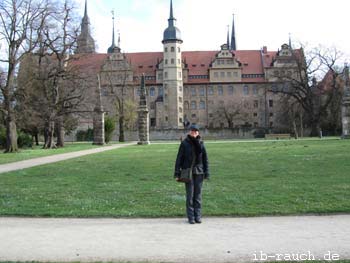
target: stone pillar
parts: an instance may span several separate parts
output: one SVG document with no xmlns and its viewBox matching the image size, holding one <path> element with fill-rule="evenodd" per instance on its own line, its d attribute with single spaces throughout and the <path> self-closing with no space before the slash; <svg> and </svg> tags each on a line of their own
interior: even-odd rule
<svg viewBox="0 0 350 263">
<path fill-rule="evenodd" d="M 145 82 L 145 77 L 143 74 L 141 81 L 141 85 L 140 100 L 138 110 L 138 126 L 139 138 L 138 145 L 146 145 L 150 144 L 149 137 L 149 111 L 147 105 L 146 97 Z"/>
<path fill-rule="evenodd" d="M 344 77 L 345 83 L 342 101 L 342 138 L 345 139 L 350 139 L 350 89 L 349 72 L 349 68 L 346 64 L 344 71 Z"/>
<path fill-rule="evenodd" d="M 96 105 L 94 109 L 93 116 L 93 131 L 94 135 L 93 144 L 96 145 L 104 145 L 105 143 L 104 122 L 104 111 L 102 105 L 101 92 L 100 81 L 100 77 L 98 74 L 97 79 L 98 79 L 96 91 Z"/>
</svg>

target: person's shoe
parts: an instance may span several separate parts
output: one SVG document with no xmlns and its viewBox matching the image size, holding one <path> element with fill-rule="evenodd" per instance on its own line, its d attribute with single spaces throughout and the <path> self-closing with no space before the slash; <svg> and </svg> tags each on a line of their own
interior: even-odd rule
<svg viewBox="0 0 350 263">
<path fill-rule="evenodd" d="M 189 224 L 195 224 L 195 220 L 191 219 L 188 220 Z"/>
<path fill-rule="evenodd" d="M 200 218 L 196 218 L 195 221 L 195 222 L 199 224 L 202 223 L 201 219 Z"/>
</svg>

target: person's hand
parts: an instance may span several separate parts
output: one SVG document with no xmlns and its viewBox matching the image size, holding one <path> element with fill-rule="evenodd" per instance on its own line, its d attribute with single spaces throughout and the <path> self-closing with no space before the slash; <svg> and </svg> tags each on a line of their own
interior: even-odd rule
<svg viewBox="0 0 350 263">
<path fill-rule="evenodd" d="M 177 177 L 174 179 L 177 181 L 181 180 Z"/>
</svg>

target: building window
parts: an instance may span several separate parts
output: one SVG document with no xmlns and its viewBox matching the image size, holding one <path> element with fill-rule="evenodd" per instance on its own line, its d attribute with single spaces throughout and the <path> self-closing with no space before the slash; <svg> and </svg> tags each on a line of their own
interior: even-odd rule
<svg viewBox="0 0 350 263">
<path fill-rule="evenodd" d="M 234 91 L 234 87 L 233 86 L 229 86 L 228 89 L 228 95 L 233 95 Z"/>
<path fill-rule="evenodd" d="M 171 52 L 175 52 L 175 48 L 173 47 L 171 47 Z"/>
<path fill-rule="evenodd" d="M 253 88 L 253 93 L 254 95 L 258 95 L 258 88 L 259 87 L 255 86 Z"/>
<path fill-rule="evenodd" d="M 218 72 L 214 72 L 214 78 L 218 78 L 219 74 L 218 76 Z"/>
<path fill-rule="evenodd" d="M 155 102 L 151 102 L 150 105 L 150 107 L 153 111 L 155 108 Z"/>
<path fill-rule="evenodd" d="M 179 78 L 182 78 L 182 72 L 180 72 L 182 71 L 178 72 Z"/>
<path fill-rule="evenodd" d="M 273 127 L 273 122 L 270 122 L 270 127 Z"/>
<path fill-rule="evenodd" d="M 223 78 L 225 77 L 225 72 L 220 72 L 220 77 Z"/>
<path fill-rule="evenodd" d="M 272 108 L 273 106 L 273 100 L 269 100 L 269 107 Z"/>
<path fill-rule="evenodd" d="M 212 86 L 210 86 L 208 90 L 208 94 L 210 95 L 214 95 L 214 90 Z"/>
<path fill-rule="evenodd" d="M 185 87 L 184 91 L 185 95 L 188 95 L 189 93 L 189 88 L 187 87 Z"/>
<path fill-rule="evenodd" d="M 259 105 L 258 101 L 259 100 L 254 100 L 254 108 L 258 108 L 258 103 Z"/>
<path fill-rule="evenodd" d="M 258 127 L 258 123 L 256 122 L 254 122 L 254 127 L 257 128 Z"/>
<path fill-rule="evenodd" d="M 259 115 L 256 113 L 254 113 L 253 116 L 256 117 Z"/>
<path fill-rule="evenodd" d="M 183 111 L 182 107 L 179 107 L 179 112 L 182 113 Z"/>
<path fill-rule="evenodd" d="M 156 88 L 152 87 L 150 89 L 150 96 L 155 96 L 155 89 Z"/>
<path fill-rule="evenodd" d="M 178 63 L 180 66 L 181 62 L 180 59 L 178 59 Z"/>
<path fill-rule="evenodd" d="M 168 63 L 168 60 L 166 58 L 165 60 L 165 65 L 169 64 Z"/>
<path fill-rule="evenodd" d="M 205 109 L 205 102 L 204 101 L 200 101 L 199 108 L 200 109 Z"/>
<path fill-rule="evenodd" d="M 180 54 L 181 50 L 180 47 L 178 47 L 178 51 Z"/>
<path fill-rule="evenodd" d="M 222 86 L 218 86 L 218 95 L 222 96 L 223 94 L 223 87 Z"/>
<path fill-rule="evenodd" d="M 269 113 L 269 116 L 272 117 L 275 115 L 273 113 Z"/>
<path fill-rule="evenodd" d="M 168 77 L 168 72 L 164 72 L 164 78 L 167 79 Z"/>
<path fill-rule="evenodd" d="M 167 123 L 168 119 L 168 116 L 165 116 L 165 120 Z"/>
<path fill-rule="evenodd" d="M 158 87 L 158 96 L 163 96 L 163 88 L 162 87 Z"/>
<path fill-rule="evenodd" d="M 179 97 L 179 102 L 182 103 L 182 97 Z"/>
<path fill-rule="evenodd" d="M 181 118 L 179 118 L 179 123 L 183 123 L 183 119 Z"/>
<path fill-rule="evenodd" d="M 196 114 L 192 114 L 191 116 L 192 118 L 196 118 Z"/>
<path fill-rule="evenodd" d="M 151 127 L 155 127 L 156 125 L 156 119 L 155 118 L 151 118 L 150 121 L 150 123 Z"/>
<path fill-rule="evenodd" d="M 243 88 L 243 94 L 245 95 L 249 95 L 249 88 L 246 84 Z"/>
<path fill-rule="evenodd" d="M 168 52 L 168 48 L 166 46 L 165 48 L 165 52 Z"/>
<path fill-rule="evenodd" d="M 184 105 L 185 110 L 189 110 L 189 103 L 190 102 L 186 101 L 185 100 Z"/>
<path fill-rule="evenodd" d="M 196 89 L 197 88 L 193 87 L 191 89 L 191 94 L 192 96 L 196 96 Z"/>
<path fill-rule="evenodd" d="M 139 87 L 136 92 L 137 96 L 140 96 L 140 92 L 141 92 Z"/>
<path fill-rule="evenodd" d="M 204 87 L 200 87 L 199 90 L 199 94 L 200 96 L 204 96 L 205 95 L 205 91 Z"/>
<path fill-rule="evenodd" d="M 174 64 L 175 62 L 175 60 L 173 59 L 171 59 L 171 64 Z"/>
<path fill-rule="evenodd" d="M 183 90 L 182 86 L 179 86 L 179 92 L 182 92 Z"/>
<path fill-rule="evenodd" d="M 227 72 L 227 77 L 230 78 L 232 77 L 232 72 Z"/>
<path fill-rule="evenodd" d="M 197 106 L 196 101 L 191 101 L 191 108 L 192 110 L 196 110 L 197 108 Z"/>
</svg>

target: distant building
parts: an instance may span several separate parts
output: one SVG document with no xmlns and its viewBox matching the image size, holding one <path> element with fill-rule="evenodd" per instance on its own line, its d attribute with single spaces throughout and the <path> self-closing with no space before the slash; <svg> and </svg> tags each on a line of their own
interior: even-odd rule
<svg viewBox="0 0 350 263">
<path fill-rule="evenodd" d="M 163 52 L 121 53 L 120 38 L 116 46 L 114 32 L 114 21 L 112 43 L 106 54 L 95 54 L 95 46 L 89 30 L 89 21 L 86 5 L 76 52 L 84 62 L 81 64 L 93 63 L 101 77 L 101 87 L 103 106 L 112 115 L 115 109 L 110 87 L 123 87 L 123 93 L 126 98 L 137 103 L 139 99 L 139 91 L 141 76 L 145 75 L 151 129 L 181 129 L 193 122 L 203 127 L 212 128 L 225 128 L 246 127 L 254 129 L 280 129 L 287 128 L 281 115 L 280 95 L 271 91 L 283 87 L 279 77 L 295 74 L 297 68 L 290 44 L 283 44 L 280 51 L 268 51 L 265 46 L 260 50 L 237 50 L 234 20 L 232 25 L 231 42 L 228 31 L 227 43 L 223 44 L 219 50 L 209 51 L 182 51 L 182 42 L 181 31 L 176 27 L 172 1 L 171 0 L 168 26 L 163 33 Z M 88 116 L 84 121 L 89 123 Z"/>
</svg>

